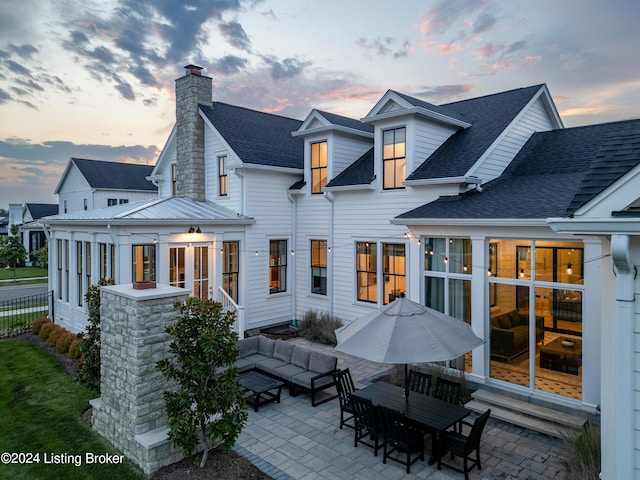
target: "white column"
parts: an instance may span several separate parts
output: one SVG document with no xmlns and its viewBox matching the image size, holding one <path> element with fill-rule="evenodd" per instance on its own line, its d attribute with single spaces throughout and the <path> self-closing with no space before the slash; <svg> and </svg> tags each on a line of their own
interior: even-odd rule
<svg viewBox="0 0 640 480">
<path fill-rule="evenodd" d="M 471 325 L 474 332 L 477 336 L 486 340 L 485 344 L 475 349 L 472 353 L 472 372 L 471 376 L 477 381 L 484 382 L 489 376 L 489 333 L 487 304 L 488 292 L 487 276 L 488 264 L 488 247 L 485 236 L 481 237 L 471 237 L 472 247 L 472 254 L 471 305 Z"/>
</svg>

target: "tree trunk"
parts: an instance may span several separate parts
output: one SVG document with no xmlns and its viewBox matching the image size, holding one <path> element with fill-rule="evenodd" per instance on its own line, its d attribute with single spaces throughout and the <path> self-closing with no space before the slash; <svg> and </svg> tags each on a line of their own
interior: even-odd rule
<svg viewBox="0 0 640 480">
<path fill-rule="evenodd" d="M 206 434 L 206 423 L 201 424 L 201 430 L 203 441 L 204 446 L 202 459 L 199 466 L 200 468 L 204 468 L 205 465 L 208 458 L 209 445 L 209 441 Z"/>
</svg>

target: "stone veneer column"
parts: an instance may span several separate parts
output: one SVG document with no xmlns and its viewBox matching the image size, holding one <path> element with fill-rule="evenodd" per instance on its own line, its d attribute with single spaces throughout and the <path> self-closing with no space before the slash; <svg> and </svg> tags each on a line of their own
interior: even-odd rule
<svg viewBox="0 0 640 480">
<path fill-rule="evenodd" d="M 202 68 L 189 64 L 186 68 L 186 75 L 176 80 L 176 152 L 177 194 L 201 201 L 205 200 L 204 122 L 200 114 L 198 104 L 212 106 L 212 78 L 201 75 Z"/>
<path fill-rule="evenodd" d="M 179 314 L 173 305 L 177 301 L 184 301 L 189 294 L 184 289 L 163 285 L 148 290 L 134 290 L 131 284 L 101 287 L 101 398 L 90 401 L 93 407 L 93 428 L 148 474 L 166 465 L 179 461 L 182 457 L 182 451 L 173 447 L 167 436 L 168 426 L 163 395 L 169 384 L 156 367 L 156 362 L 166 357 L 169 351 L 170 337 L 165 332 L 166 326 L 176 321 Z"/>
</svg>

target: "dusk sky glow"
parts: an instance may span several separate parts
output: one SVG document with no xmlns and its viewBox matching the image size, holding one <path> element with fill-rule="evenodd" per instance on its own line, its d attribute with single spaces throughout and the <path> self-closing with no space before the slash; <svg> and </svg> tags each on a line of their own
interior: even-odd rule
<svg viewBox="0 0 640 480">
<path fill-rule="evenodd" d="M 174 80 L 184 74 L 183 66 L 192 63 L 205 67 L 203 73 L 213 78 L 215 100 L 304 120 L 313 107 L 360 119 L 389 88 L 438 104 L 546 82 L 566 127 L 640 117 L 640 28 L 640 3 L 635 0 L 511 0 L 405 0 L 397 3 L 378 0 L 192 0 L 187 3 L 168 0 L 25 0 L 0 3 L 0 209 L 11 203 L 58 203 L 54 190 L 70 157 L 154 164 L 175 121 Z"/>
</svg>

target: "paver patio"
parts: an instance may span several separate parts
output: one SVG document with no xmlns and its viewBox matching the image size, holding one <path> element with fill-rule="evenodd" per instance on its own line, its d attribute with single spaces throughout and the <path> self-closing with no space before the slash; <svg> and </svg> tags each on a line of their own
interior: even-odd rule
<svg viewBox="0 0 640 480">
<path fill-rule="evenodd" d="M 374 458 L 372 449 L 362 445 L 353 447 L 353 429 L 347 428 L 339 429 L 339 403 L 336 399 L 313 408 L 307 395 L 292 397 L 283 391 L 280 404 L 268 404 L 258 412 L 250 411 L 248 422 L 234 448 L 276 480 L 293 479 L 361 480 L 410 478 L 436 480 L 464 479 L 462 474 L 444 468 L 440 471 L 424 462 L 416 462 L 411 469 L 411 474 L 407 475 L 404 466 L 394 462 L 382 463 L 382 451 Z M 481 449 L 482 470 L 473 469 L 470 479 L 497 479 L 520 480 L 563 479 L 561 460 L 562 444 L 560 440 L 516 427 L 490 418 L 483 434 Z M 311 348 L 337 355 L 339 368 L 349 368 L 357 388 L 364 386 L 374 378 L 389 370 L 390 366 L 366 361 L 340 353 L 330 347 L 311 343 L 299 337 L 288 341 L 304 344 Z M 430 443 L 427 439 L 427 453 L 430 452 Z"/>
</svg>

